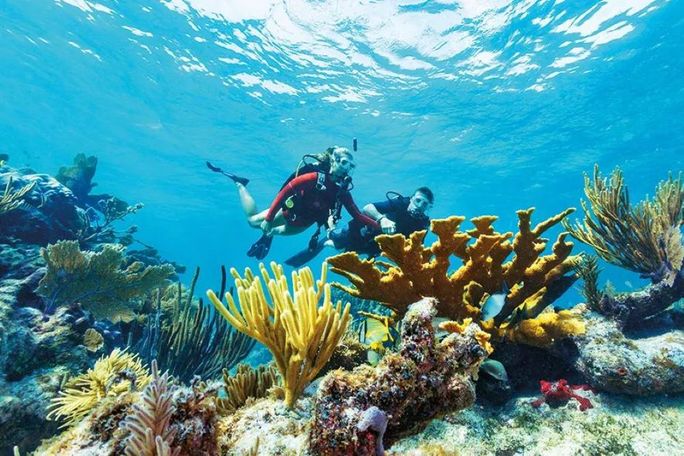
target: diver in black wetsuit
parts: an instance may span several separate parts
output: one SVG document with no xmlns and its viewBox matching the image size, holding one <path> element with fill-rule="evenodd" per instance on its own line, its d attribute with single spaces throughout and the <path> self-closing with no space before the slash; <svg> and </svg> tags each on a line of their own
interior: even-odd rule
<svg viewBox="0 0 684 456">
<path fill-rule="evenodd" d="M 394 234 L 399 233 L 407 236 L 416 231 L 428 228 L 430 220 L 426 213 L 434 204 L 434 194 L 428 187 L 419 187 L 410 198 L 395 194 L 391 197 L 389 193 L 386 201 L 368 204 L 363 209 L 363 213 L 378 223 L 381 229 L 371 229 L 355 220 L 350 221 L 346 228 L 331 230 L 328 234 L 328 238 L 320 240 L 317 245 L 302 251 L 288 259 L 285 263 L 294 267 L 300 267 L 317 256 L 325 246 L 330 246 L 342 251 L 352 251 L 372 257 L 381 253 L 374 237 L 380 234 Z"/>
</svg>

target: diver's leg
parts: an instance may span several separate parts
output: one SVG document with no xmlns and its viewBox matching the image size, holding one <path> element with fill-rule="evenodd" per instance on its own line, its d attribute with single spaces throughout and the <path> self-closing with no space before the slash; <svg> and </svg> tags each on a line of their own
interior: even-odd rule
<svg viewBox="0 0 684 456">
<path fill-rule="evenodd" d="M 268 215 L 268 210 L 265 210 L 258 213 L 256 213 L 252 215 L 247 214 L 247 220 L 251 227 L 256 228 L 261 228 L 261 223 L 265 220 L 267 213 Z"/>
<path fill-rule="evenodd" d="M 244 212 L 247 217 L 250 218 L 257 215 L 257 208 L 255 200 L 247 189 L 246 186 L 236 181 L 236 185 L 238 192 L 241 205 Z"/>
<path fill-rule="evenodd" d="M 273 229 L 273 234 L 282 235 L 293 235 L 298 234 L 306 230 L 308 227 L 293 226 L 285 224 L 281 224 L 283 225 L 278 226 Z"/>
</svg>

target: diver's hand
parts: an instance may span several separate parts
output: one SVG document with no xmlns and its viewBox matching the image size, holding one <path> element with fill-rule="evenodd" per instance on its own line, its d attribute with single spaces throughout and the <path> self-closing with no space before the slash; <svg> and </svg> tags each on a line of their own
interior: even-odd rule
<svg viewBox="0 0 684 456">
<path fill-rule="evenodd" d="M 335 229 L 337 224 L 336 225 L 335 217 L 332 215 L 331 214 L 328 218 L 327 222 L 328 232 L 329 232 Z"/>
<path fill-rule="evenodd" d="M 385 216 L 384 216 L 380 218 L 379 222 L 381 229 L 384 234 L 391 234 L 395 233 L 396 229 L 396 223 L 391 220 Z"/>
<path fill-rule="evenodd" d="M 272 225 L 270 221 L 265 220 L 261 223 L 260 227 L 264 234 L 268 236 L 272 235 Z"/>
</svg>

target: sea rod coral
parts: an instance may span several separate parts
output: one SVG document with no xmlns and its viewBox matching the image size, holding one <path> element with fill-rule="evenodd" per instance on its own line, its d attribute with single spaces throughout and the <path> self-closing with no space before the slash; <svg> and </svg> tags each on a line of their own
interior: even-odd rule
<svg viewBox="0 0 684 456">
<path fill-rule="evenodd" d="M 600 292 L 596 286 L 598 271 L 597 266 L 590 261 L 586 267 L 579 269 L 585 281 L 585 293 L 589 298 L 589 303 L 595 310 L 616 320 L 625 327 L 638 325 L 645 319 L 664 310 L 684 296 L 684 246 L 681 229 L 684 224 L 684 185 L 681 174 L 675 179 L 671 176 L 657 186 L 654 197 L 650 200 L 644 200 L 632 206 L 629 200 L 629 194 L 620 169 L 616 168 L 608 178 L 602 177 L 596 164 L 592 179 L 586 174 L 584 189 L 588 202 L 581 201 L 585 214 L 583 222 L 576 221 L 574 225 L 564 220 L 565 228 L 577 239 L 593 247 L 599 256 L 610 263 L 641 274 L 645 278 L 650 278 L 652 284 L 643 291 L 617 294 Z"/>
<path fill-rule="evenodd" d="M 315 282 L 310 269 L 306 268 L 292 273 L 292 293 L 288 288 L 287 280 L 280 265 L 271 262 L 272 278 L 264 266 L 260 264 L 261 275 L 269 293 L 271 304 L 269 304 L 259 278 L 254 276 L 248 267 L 243 278 L 232 268 L 240 305 L 239 309 L 230 293 L 226 293 L 225 297 L 228 302 L 227 308 L 211 289 L 206 294 L 220 313 L 238 330 L 264 344 L 272 354 L 277 370 L 281 376 L 286 406 L 292 408 L 306 386 L 313 380 L 328 361 L 347 329 L 350 319 L 348 303 L 343 309 L 341 301 L 334 307 L 331 301 L 330 285 L 325 283 L 327 266 L 324 262 L 320 281 Z"/>
<path fill-rule="evenodd" d="M 132 343 L 132 350 L 138 353 L 149 363 L 154 359 L 163 370 L 167 370 L 179 381 L 189 383 L 195 375 L 207 380 L 218 378 L 222 369 L 230 369 L 246 357 L 255 344 L 254 340 L 248 336 L 237 331 L 215 310 L 214 306 L 200 299 L 194 301 L 194 292 L 200 271 L 197 267 L 189 289 L 185 292 L 180 282 L 175 286 L 168 287 L 164 296 L 158 292 L 154 311 L 148 317 L 140 339 Z M 225 277 L 222 283 L 225 289 Z"/>
</svg>

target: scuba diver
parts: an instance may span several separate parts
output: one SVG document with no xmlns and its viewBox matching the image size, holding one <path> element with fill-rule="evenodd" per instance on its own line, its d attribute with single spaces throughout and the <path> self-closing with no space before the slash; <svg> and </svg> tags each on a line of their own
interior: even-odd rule
<svg viewBox="0 0 684 456">
<path fill-rule="evenodd" d="M 343 206 L 360 225 L 366 225 L 375 229 L 379 227 L 373 219 L 361 213 L 351 197 L 352 181 L 350 174 L 355 167 L 353 155 L 347 148 L 335 146 L 328 149 L 322 154 L 305 156 L 295 172 L 285 182 L 267 210 L 258 211 L 255 201 L 247 189 L 248 179 L 225 172 L 208 162 L 207 166 L 213 171 L 221 173 L 230 178 L 236 185 L 242 207 L 250 226 L 261 229 L 264 233 L 259 240 L 251 246 L 247 253 L 251 257 L 262 260 L 268 253 L 274 235 L 292 235 L 300 233 L 315 223 L 319 226 L 308 245 L 318 245 L 318 237 L 322 226 L 327 226 L 340 218 Z M 307 158 L 313 159 L 314 163 L 305 162 Z"/>
<path fill-rule="evenodd" d="M 406 197 L 394 192 L 387 192 L 385 201 L 368 204 L 363 208 L 363 213 L 377 222 L 378 227 L 374 229 L 362 225 L 356 220 L 351 220 L 346 228 L 329 230 L 327 239 L 322 239 L 315 245 L 310 245 L 308 249 L 301 251 L 284 262 L 288 265 L 299 268 L 317 256 L 326 246 L 345 251 L 353 251 L 359 254 L 365 254 L 369 257 L 375 257 L 381 252 L 375 238 L 378 234 L 401 234 L 408 236 L 415 231 L 423 230 L 428 228 L 430 221 L 427 213 L 434 203 L 434 193 L 427 187 L 420 187 L 414 191 L 411 197 Z"/>
</svg>

